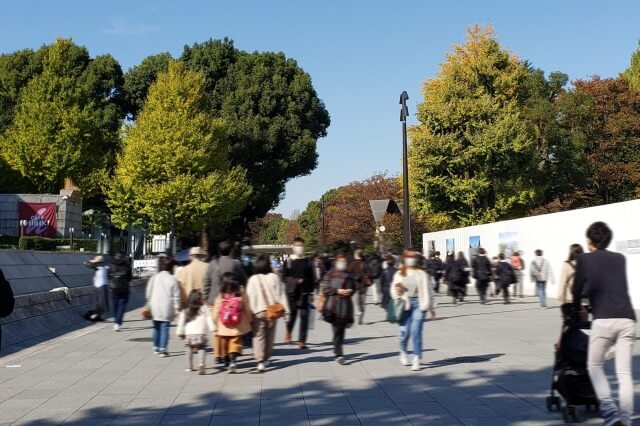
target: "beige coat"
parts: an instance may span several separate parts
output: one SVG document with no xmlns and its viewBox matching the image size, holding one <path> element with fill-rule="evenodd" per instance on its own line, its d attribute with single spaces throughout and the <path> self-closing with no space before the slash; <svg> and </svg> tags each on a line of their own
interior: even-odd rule
<svg viewBox="0 0 640 426">
<path fill-rule="evenodd" d="M 240 324 L 236 327 L 230 328 L 224 325 L 220 320 L 220 311 L 222 303 L 222 299 L 221 294 L 216 298 L 212 313 L 214 321 L 217 327 L 216 335 L 221 336 L 241 336 L 251 331 L 252 312 L 249 305 L 249 301 L 245 292 L 243 290 L 242 295 L 243 311 L 242 311 Z"/>
<path fill-rule="evenodd" d="M 255 274 L 251 276 L 247 284 L 247 294 L 252 312 L 256 315 L 267 310 L 267 306 L 271 304 L 278 303 L 283 304 L 287 316 L 290 312 L 287 295 L 285 291 L 285 286 L 278 275 L 273 272 L 268 274 Z M 266 294 L 268 300 L 264 299 Z"/>
<path fill-rule="evenodd" d="M 193 289 L 199 289 L 204 293 L 204 282 L 208 269 L 208 264 L 194 257 L 189 264 L 183 268 L 177 273 L 176 277 L 180 285 L 180 289 L 182 302 L 182 306 L 185 307 L 189 295 Z"/>
<path fill-rule="evenodd" d="M 418 282 L 418 297 L 420 306 L 420 310 L 424 312 L 429 311 L 434 312 L 434 298 L 433 289 L 429 282 L 426 272 L 420 269 L 407 269 L 407 275 L 416 275 Z M 405 292 L 401 294 L 396 291 L 395 285 L 399 283 L 402 284 L 403 278 L 404 278 L 399 270 L 394 276 L 391 289 L 390 288 L 391 295 L 393 299 L 403 299 L 405 303 L 405 310 L 410 309 L 410 302 L 408 297 Z"/>
<path fill-rule="evenodd" d="M 560 304 L 572 303 L 573 299 L 572 290 L 574 279 L 575 273 L 575 261 L 573 262 L 574 268 L 567 262 L 563 262 L 561 270 L 560 275 L 558 286 L 558 292 L 557 299 Z"/>
</svg>

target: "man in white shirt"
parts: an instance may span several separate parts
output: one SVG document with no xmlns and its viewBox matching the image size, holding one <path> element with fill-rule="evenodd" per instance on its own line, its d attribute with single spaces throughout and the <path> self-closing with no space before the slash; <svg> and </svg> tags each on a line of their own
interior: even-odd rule
<svg viewBox="0 0 640 426">
<path fill-rule="evenodd" d="M 95 288 L 95 308 L 93 313 L 90 318 L 93 321 L 103 321 L 109 310 L 108 299 L 109 301 L 108 286 L 108 267 L 104 255 L 100 255 L 95 257 L 88 262 L 91 267 L 95 269 L 93 281 L 93 285 Z"/>
<path fill-rule="evenodd" d="M 545 309 L 547 308 L 546 293 L 546 284 L 550 281 L 554 283 L 551 267 L 549 261 L 544 258 L 542 250 L 536 250 L 535 253 L 536 256 L 531 265 L 531 280 L 536 283 L 536 293 L 538 297 L 541 308 Z"/>
</svg>

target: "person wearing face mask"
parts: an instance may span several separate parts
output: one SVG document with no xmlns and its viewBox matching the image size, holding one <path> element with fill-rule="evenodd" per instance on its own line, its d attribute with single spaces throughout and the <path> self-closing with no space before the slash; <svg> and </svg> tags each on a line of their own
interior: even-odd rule
<svg viewBox="0 0 640 426">
<path fill-rule="evenodd" d="M 356 288 L 356 284 L 353 278 L 348 272 L 348 264 L 346 254 L 340 252 L 336 257 L 334 266 L 325 276 L 322 282 L 322 293 L 326 298 L 322 311 L 323 319 L 332 325 L 333 331 L 333 340 L 335 359 L 340 364 L 344 364 L 343 351 L 343 346 L 345 335 L 345 330 L 353 325 L 354 321 L 354 308 L 352 298 Z"/>
<path fill-rule="evenodd" d="M 426 272 L 419 268 L 419 261 L 420 253 L 413 250 L 405 250 L 402 258 L 403 264 L 400 270 L 394 275 L 392 295 L 393 299 L 403 299 L 405 308 L 405 315 L 399 320 L 400 332 L 400 363 L 405 366 L 409 365 L 407 350 L 409 338 L 413 344 L 413 354 L 412 371 L 419 371 L 422 352 L 422 330 L 426 312 L 430 311 L 432 319 L 435 319 L 434 298 L 433 288 L 429 284 L 429 280 Z"/>
<path fill-rule="evenodd" d="M 286 286 L 290 310 L 289 320 L 286 325 L 285 343 L 291 343 L 291 334 L 295 325 L 297 317 L 300 316 L 298 348 L 302 349 L 306 349 L 307 336 L 310 299 L 314 292 L 314 276 L 312 263 L 304 256 L 304 240 L 298 236 L 293 243 L 293 255 L 287 260 L 283 266 L 283 280 Z"/>
</svg>

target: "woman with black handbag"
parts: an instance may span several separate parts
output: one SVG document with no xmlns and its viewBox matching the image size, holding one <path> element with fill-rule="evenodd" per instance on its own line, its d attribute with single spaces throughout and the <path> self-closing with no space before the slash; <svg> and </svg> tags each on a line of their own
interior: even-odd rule
<svg viewBox="0 0 640 426">
<path fill-rule="evenodd" d="M 344 364 L 343 350 L 343 346 L 345 335 L 345 330 L 353 325 L 354 321 L 354 307 L 352 299 L 356 287 L 356 283 L 352 276 L 347 272 L 348 264 L 346 254 L 340 252 L 336 257 L 334 266 L 325 276 L 322 282 L 321 292 L 326 298 L 322 311 L 323 319 L 332 325 L 333 331 L 333 340 L 335 359 L 340 364 Z"/>
</svg>

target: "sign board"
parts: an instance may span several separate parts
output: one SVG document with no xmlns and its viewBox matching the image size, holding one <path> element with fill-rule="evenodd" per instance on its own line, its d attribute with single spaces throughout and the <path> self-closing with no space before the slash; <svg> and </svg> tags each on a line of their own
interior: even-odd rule
<svg viewBox="0 0 640 426">
<path fill-rule="evenodd" d="M 26 220 L 27 224 L 22 231 L 25 236 L 56 237 L 56 203 L 34 203 L 18 202 L 19 217 L 19 221 Z"/>
<path fill-rule="evenodd" d="M 156 268 L 158 264 L 158 260 L 156 259 L 145 259 L 143 260 L 134 260 L 133 263 L 133 267 L 136 268 Z"/>
</svg>

